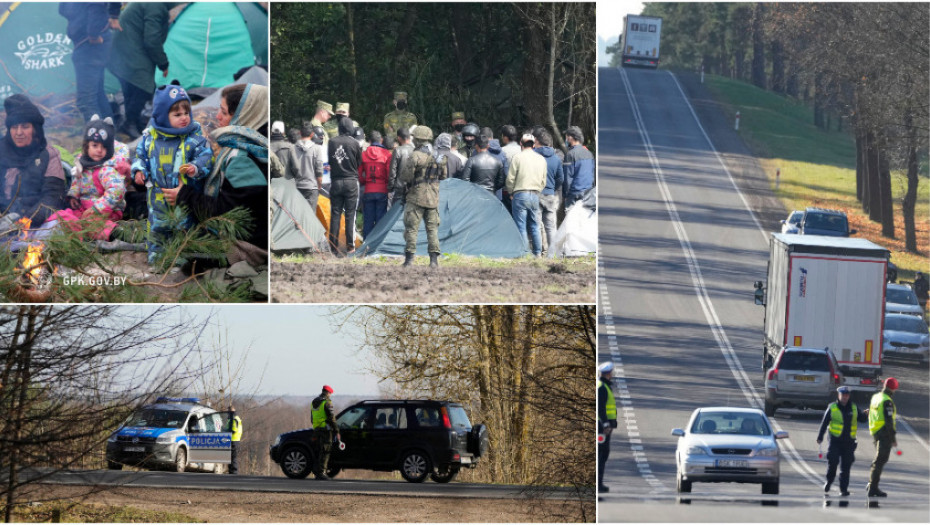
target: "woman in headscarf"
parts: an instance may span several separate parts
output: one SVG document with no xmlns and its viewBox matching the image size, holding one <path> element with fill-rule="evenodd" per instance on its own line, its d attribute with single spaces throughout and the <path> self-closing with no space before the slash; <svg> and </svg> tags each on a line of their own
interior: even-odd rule
<svg viewBox="0 0 930 525">
<path fill-rule="evenodd" d="M 210 133 L 211 138 L 221 147 L 212 170 L 207 179 L 203 193 L 183 184 L 174 190 L 163 190 L 167 202 L 188 207 L 200 220 L 221 215 L 238 207 L 249 209 L 253 220 L 253 227 L 245 241 L 257 247 L 258 251 L 240 246 L 240 257 L 231 257 L 230 263 L 237 262 L 233 259 L 247 260 L 252 265 L 267 264 L 268 228 L 268 185 L 267 178 L 268 156 L 268 140 L 266 136 L 268 124 L 268 87 L 254 84 L 228 86 L 223 89 L 221 104 L 217 117 L 219 127 Z"/>
<path fill-rule="evenodd" d="M 44 132 L 44 118 L 40 111 L 24 94 L 14 94 L 4 100 L 7 133 L 0 141 L 0 236 L 12 229 L 17 220 L 25 217 L 31 219 L 31 228 L 38 228 L 53 213 L 65 207 L 66 180 L 59 152 L 47 143 Z"/>
</svg>

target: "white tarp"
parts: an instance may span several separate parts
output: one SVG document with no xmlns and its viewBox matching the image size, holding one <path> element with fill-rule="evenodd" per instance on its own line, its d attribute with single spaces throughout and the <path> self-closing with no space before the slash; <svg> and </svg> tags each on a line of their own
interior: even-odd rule
<svg viewBox="0 0 930 525">
<path fill-rule="evenodd" d="M 572 256 L 582 256 L 596 253 L 598 236 L 597 225 L 597 214 L 596 210 L 586 207 L 582 201 L 577 201 L 568 211 L 564 219 L 549 244 L 548 253 L 549 258 Z"/>
</svg>

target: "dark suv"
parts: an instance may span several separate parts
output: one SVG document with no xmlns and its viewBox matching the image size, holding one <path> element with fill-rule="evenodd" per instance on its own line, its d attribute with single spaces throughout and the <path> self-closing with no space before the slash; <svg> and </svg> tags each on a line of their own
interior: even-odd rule
<svg viewBox="0 0 930 525">
<path fill-rule="evenodd" d="M 343 469 L 366 469 L 378 471 L 399 471 L 404 479 L 410 482 L 423 482 L 428 477 L 439 483 L 445 483 L 454 479 L 462 467 L 475 468 L 481 456 L 487 453 L 489 434 L 485 425 L 472 426 L 462 404 L 445 401 L 415 400 L 374 400 L 360 402 L 342 411 L 336 418 L 344 448 L 334 446 L 329 461 L 327 475 L 334 477 Z M 312 429 L 302 429 L 279 435 L 270 449 L 271 459 L 280 465 L 285 475 L 292 478 L 306 478 L 313 468 L 317 437 Z"/>
<path fill-rule="evenodd" d="M 855 230 L 850 230 L 848 224 L 847 215 L 841 211 L 811 207 L 807 207 L 798 225 L 798 233 L 804 235 L 814 235 L 847 237 L 858 232 Z"/>
</svg>

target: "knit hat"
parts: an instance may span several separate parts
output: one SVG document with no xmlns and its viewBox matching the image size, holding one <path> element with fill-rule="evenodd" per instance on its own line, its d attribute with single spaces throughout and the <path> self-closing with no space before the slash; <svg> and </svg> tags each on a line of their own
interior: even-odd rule
<svg viewBox="0 0 930 525">
<path fill-rule="evenodd" d="M 338 135 L 344 135 L 353 136 L 355 129 L 351 119 L 347 118 L 341 118 L 338 124 Z"/>
<path fill-rule="evenodd" d="M 451 149 L 452 143 L 452 136 L 448 133 L 442 133 L 436 138 L 435 145 L 437 149 Z"/>
<path fill-rule="evenodd" d="M 94 114 L 85 127 L 83 138 L 84 143 L 91 141 L 100 143 L 104 145 L 106 150 L 106 154 L 104 158 L 99 161 L 94 161 L 88 158 L 82 158 L 81 161 L 83 167 L 91 167 L 101 164 L 114 156 L 114 150 L 115 128 L 111 116 L 101 120 L 99 115 Z"/>
<path fill-rule="evenodd" d="M 161 86 L 156 89 L 153 99 L 153 109 L 152 118 L 157 128 L 171 129 L 169 121 L 169 112 L 171 107 L 176 103 L 182 100 L 186 100 L 191 104 L 191 99 L 177 80 L 173 80 L 171 84 Z"/>
<path fill-rule="evenodd" d="M 23 94 L 14 94 L 4 100 L 4 108 L 6 112 L 6 119 L 5 124 L 8 129 L 15 125 L 28 122 L 33 124 L 34 127 L 38 128 L 43 126 L 45 120 L 38 108 Z"/>
</svg>

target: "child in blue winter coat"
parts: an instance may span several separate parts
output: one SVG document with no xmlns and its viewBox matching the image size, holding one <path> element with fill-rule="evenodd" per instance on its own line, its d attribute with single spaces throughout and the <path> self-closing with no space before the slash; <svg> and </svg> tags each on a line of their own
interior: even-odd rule
<svg viewBox="0 0 930 525">
<path fill-rule="evenodd" d="M 203 182 L 212 169 L 213 153 L 209 143 L 203 134 L 200 124 L 191 118 L 191 100 L 183 88 L 175 83 L 159 87 L 153 97 L 153 115 L 136 148 L 136 158 L 131 168 L 136 184 L 146 186 L 147 195 L 149 232 L 148 243 L 148 261 L 152 265 L 176 231 L 166 223 L 171 206 L 165 200 L 162 189 L 177 188 L 181 183 L 197 188 L 202 188 Z M 184 229 L 192 227 L 196 222 L 192 214 L 188 213 L 180 227 Z"/>
</svg>

